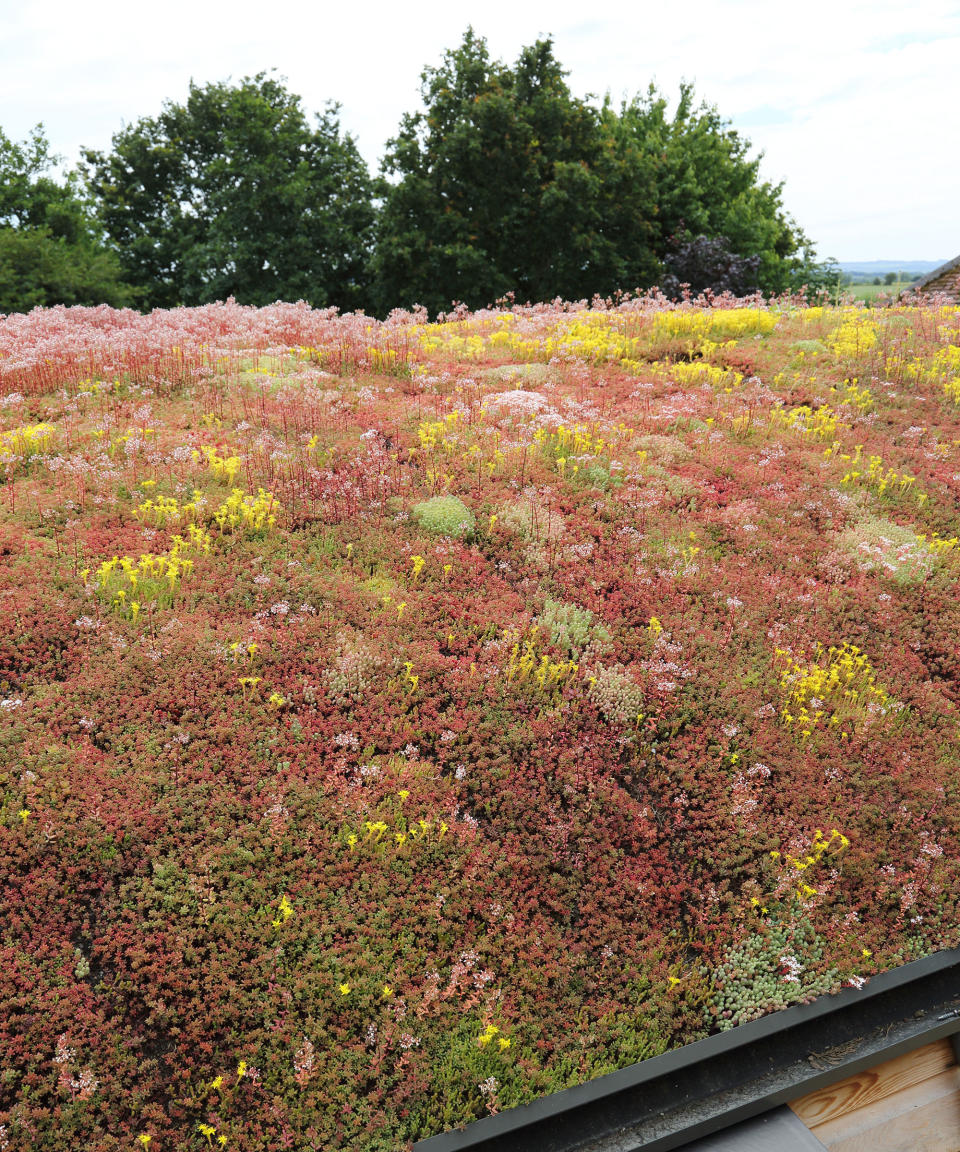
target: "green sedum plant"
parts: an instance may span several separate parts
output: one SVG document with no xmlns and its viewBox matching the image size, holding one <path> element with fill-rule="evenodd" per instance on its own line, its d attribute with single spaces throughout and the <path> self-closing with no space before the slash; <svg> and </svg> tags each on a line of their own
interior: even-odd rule
<svg viewBox="0 0 960 1152">
<path fill-rule="evenodd" d="M 562 601 L 547 599 L 538 622 L 545 636 L 568 656 L 576 658 L 591 644 L 598 648 L 610 642 L 610 632 L 604 625 L 596 622 L 596 617 L 590 610 Z"/>
<path fill-rule="evenodd" d="M 460 499 L 450 496 L 435 496 L 413 507 L 412 514 L 421 527 L 428 531 L 447 536 L 462 537 L 472 533 L 475 526 L 475 519 L 473 513 Z"/>
<path fill-rule="evenodd" d="M 606 720 L 613 723 L 628 724 L 636 721 L 644 706 L 644 697 L 642 688 L 630 676 L 622 666 L 596 668 L 590 679 L 590 696 Z"/>
<path fill-rule="evenodd" d="M 754 932 L 739 946 L 730 950 L 712 974 L 717 995 L 708 1010 L 709 1021 L 721 1030 L 726 1030 L 774 1011 L 828 992 L 840 983 L 840 975 L 836 969 L 822 967 L 826 944 L 807 921 L 796 923 L 767 923 L 764 931 Z"/>
</svg>

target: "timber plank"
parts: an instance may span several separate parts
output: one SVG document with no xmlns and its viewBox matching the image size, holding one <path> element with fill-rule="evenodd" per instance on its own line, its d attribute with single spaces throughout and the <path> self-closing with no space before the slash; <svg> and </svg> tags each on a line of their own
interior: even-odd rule
<svg viewBox="0 0 960 1152">
<path fill-rule="evenodd" d="M 830 1152 L 960 1152 L 960 1068 L 955 1066 L 865 1107 L 857 1108 L 810 1128 Z"/>
<path fill-rule="evenodd" d="M 933 1078 L 955 1065 L 956 1061 L 948 1040 L 942 1039 L 856 1074 L 825 1088 L 817 1090 L 790 1103 L 790 1107 L 806 1125 L 812 1129 L 853 1110 L 870 1107 L 913 1086 Z"/>
<path fill-rule="evenodd" d="M 928 1104 L 861 1133 L 834 1141 L 818 1136 L 830 1152 L 960 1152 L 960 1101 L 955 1094 L 942 1097 Z"/>
</svg>

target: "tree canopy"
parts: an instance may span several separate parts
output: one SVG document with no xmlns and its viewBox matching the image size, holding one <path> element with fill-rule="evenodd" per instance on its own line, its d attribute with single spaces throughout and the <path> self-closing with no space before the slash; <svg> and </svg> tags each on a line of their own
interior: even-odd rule
<svg viewBox="0 0 960 1152">
<path fill-rule="evenodd" d="M 236 83 L 191 84 L 185 103 L 165 102 L 159 115 L 121 128 L 108 151 L 84 150 L 82 168 L 59 183 L 45 174 L 53 163 L 40 130 L 19 146 L 0 136 L 0 307 L 24 309 L 38 303 L 129 302 L 156 307 L 200 304 L 229 297 L 256 306 L 282 299 L 380 312 L 421 303 L 435 314 L 457 301 L 479 308 L 511 294 L 521 301 L 591 298 L 659 286 L 675 297 L 684 289 L 779 292 L 823 285 L 837 269 L 818 262 L 810 241 L 783 207 L 783 185 L 764 181 L 750 143 L 685 83 L 673 103 L 653 86 L 618 105 L 573 95 L 549 37 L 522 49 L 513 65 L 491 58 L 486 41 L 468 27 L 461 44 L 422 72 L 422 110 L 405 114 L 387 147 L 378 179 L 372 180 L 352 138 L 340 130 L 338 105 L 330 104 L 311 120 L 280 78 L 264 72 Z"/>
<path fill-rule="evenodd" d="M 421 90 L 425 111 L 405 115 L 385 157 L 374 271 L 382 304 L 421 303 L 436 311 L 454 300 L 481 306 L 510 291 L 522 299 L 575 298 L 605 290 L 632 275 L 648 277 L 654 267 L 645 251 L 637 267 L 634 253 L 621 248 L 625 225 L 648 189 L 641 179 L 631 186 L 627 173 L 643 165 L 627 146 L 618 150 L 602 137 L 600 111 L 572 95 L 548 39 L 523 49 L 514 68 L 491 60 L 485 42 L 469 29 L 459 49 L 447 52 L 440 67 L 425 69 Z M 641 234 L 647 230 L 643 216 L 636 215 L 634 228 Z"/>
<path fill-rule="evenodd" d="M 751 145 L 707 102 L 696 103 L 692 85 L 682 84 L 673 116 L 668 115 L 668 100 L 651 85 L 646 94 L 623 104 L 616 116 L 622 130 L 636 141 L 638 149 L 654 163 L 656 190 L 656 220 L 655 251 L 659 261 L 696 238 L 721 239 L 733 255 L 757 260 L 756 284 L 765 292 L 781 292 L 810 282 L 819 276 L 812 244 L 782 205 L 783 185 L 759 180 L 762 154 L 750 157 Z"/>
<path fill-rule="evenodd" d="M 150 305 L 198 304 L 231 296 L 244 304 L 265 305 L 281 298 L 351 308 L 365 304 L 365 271 L 373 217 L 370 177 L 351 137 L 340 135 L 337 106 L 329 105 L 312 127 L 301 107 L 300 98 L 287 92 L 280 80 L 264 73 L 234 84 L 191 85 L 185 104 L 166 102 L 158 118 L 144 118 L 114 135 L 112 152 L 84 151 L 88 185 L 98 200 L 104 228 L 131 279 L 145 287 Z"/>
<path fill-rule="evenodd" d="M 129 304 L 134 295 L 122 279 L 118 259 L 104 248 L 91 204 L 84 199 L 75 173 L 59 182 L 47 173 L 59 162 L 50 152 L 43 130 L 38 126 L 24 142 L 16 143 L 0 131 L 0 312 L 25 312 L 37 306 L 60 304 Z"/>
<path fill-rule="evenodd" d="M 796 287 L 816 273 L 811 243 L 782 208 L 782 186 L 759 180 L 760 156 L 750 156 L 750 144 L 707 103 L 696 104 L 692 86 L 683 85 L 673 115 L 668 114 L 668 100 L 654 88 L 615 109 L 608 98 L 599 109 L 572 95 L 548 38 L 522 51 L 514 67 L 490 59 L 485 41 L 469 28 L 460 46 L 422 74 L 423 111 L 404 116 L 397 136 L 388 143 L 374 269 L 383 303 L 422 303 L 436 311 L 456 299 L 479 306 L 509 291 L 524 299 L 575 298 L 648 287 L 662 280 L 666 255 L 696 237 L 721 238 L 732 255 L 755 261 L 757 286 L 770 293 Z"/>
</svg>

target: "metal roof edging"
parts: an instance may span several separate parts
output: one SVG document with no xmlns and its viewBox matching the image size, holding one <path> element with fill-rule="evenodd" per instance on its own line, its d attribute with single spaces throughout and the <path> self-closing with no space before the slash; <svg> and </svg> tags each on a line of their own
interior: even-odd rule
<svg viewBox="0 0 960 1152">
<path fill-rule="evenodd" d="M 510 1140 L 517 1142 L 525 1131 L 532 1137 L 536 1128 L 561 1121 L 565 1113 L 572 1118 L 583 1109 L 593 1109 L 626 1093 L 716 1059 L 808 1023 L 858 1005 L 911 984 L 930 979 L 960 965 L 960 948 L 938 952 L 872 977 L 863 988 L 844 987 L 840 992 L 793 1006 L 578 1085 L 539 1098 L 531 1102 L 419 1141 L 415 1145 L 416 1152 L 462 1152 Z M 785 1101 L 786 1097 L 771 1097 L 740 1106 L 724 1114 L 722 1127 Z M 683 1143 L 718 1128 L 710 1120 L 685 1129 Z M 960 1017 L 929 1031 L 931 1040 L 960 1029 Z M 677 1133 L 643 1146 L 653 1151 L 678 1146 Z M 838 1079 L 832 1072 L 804 1080 L 806 1090 Z"/>
<path fill-rule="evenodd" d="M 797 1099 L 799 1084 L 790 1084 L 710 1118 L 691 1125 L 682 1131 L 643 1142 L 643 1152 L 681 1152 L 687 1144 Z M 960 1015 L 947 1022 L 938 1023 L 935 1027 L 920 1030 L 915 1034 L 883 1048 L 880 1061 L 874 1052 L 853 1058 L 828 1070 L 803 1078 L 801 1095 L 806 1095 L 882 1063 L 914 1050 L 919 1046 L 960 1033 Z M 600 1136 L 595 1146 L 598 1152 L 600 1147 Z M 593 1152 L 590 1148 L 583 1146 L 583 1152 Z"/>
</svg>

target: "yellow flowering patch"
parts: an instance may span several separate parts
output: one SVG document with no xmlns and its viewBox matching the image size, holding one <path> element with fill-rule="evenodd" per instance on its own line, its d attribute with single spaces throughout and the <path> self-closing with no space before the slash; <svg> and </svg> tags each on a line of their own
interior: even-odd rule
<svg viewBox="0 0 960 1152">
<path fill-rule="evenodd" d="M 558 702 L 565 684 L 577 676 L 579 665 L 573 660 L 554 661 L 546 654 L 541 652 L 539 646 L 540 639 L 538 626 L 534 625 L 526 635 L 517 637 L 512 647 L 506 673 L 507 681 L 532 688 L 553 702 Z"/>
<path fill-rule="evenodd" d="M 229 498 L 217 508 L 213 515 L 213 519 L 223 534 L 227 532 L 250 535 L 261 535 L 275 526 L 278 513 L 282 511 L 282 507 L 277 499 L 263 488 L 259 488 L 256 496 L 246 494 L 243 489 L 234 488 Z"/>
<path fill-rule="evenodd" d="M 5 455 L 27 458 L 51 450 L 55 430 L 52 424 L 45 422 L 32 425 L 18 427 L 0 434 L 0 460 Z"/>
<path fill-rule="evenodd" d="M 859 385 L 859 380 L 855 379 L 845 381 L 839 386 L 831 387 L 831 391 L 836 393 L 840 403 L 856 410 L 862 414 L 870 411 L 873 405 L 873 396 L 869 387 Z"/>
<path fill-rule="evenodd" d="M 484 351 L 485 339 L 473 329 L 473 325 L 457 322 L 447 322 L 416 326 L 411 331 L 422 352 L 429 353 L 441 351 L 455 356 L 461 359 L 478 359 Z"/>
<path fill-rule="evenodd" d="M 477 1040 L 478 1047 L 482 1049 L 491 1046 L 496 1039 L 496 1048 L 502 1053 L 510 1049 L 511 1045 L 511 1040 L 500 1035 L 501 1030 L 496 1026 L 488 1023 L 483 1032 L 478 1035 Z"/>
<path fill-rule="evenodd" d="M 743 384 L 743 374 L 723 366 L 710 363 L 707 359 L 689 362 L 681 361 L 674 364 L 655 366 L 661 369 L 677 384 L 694 387 L 706 384 L 716 390 L 724 389 L 729 390 Z"/>
<path fill-rule="evenodd" d="M 106 451 L 109 457 L 113 460 L 124 457 L 135 456 L 145 448 L 147 439 L 155 435 L 154 429 L 149 428 L 130 429 L 109 441 Z"/>
<path fill-rule="evenodd" d="M 849 838 L 836 829 L 832 829 L 828 838 L 820 829 L 816 829 L 808 849 L 798 856 L 773 850 L 769 857 L 776 863 L 780 863 L 788 868 L 798 898 L 806 902 L 818 894 L 817 888 L 811 884 L 805 874 L 816 867 L 826 856 L 832 863 L 850 847 Z M 756 906 L 760 901 L 753 900 Z"/>
<path fill-rule="evenodd" d="M 856 359 L 870 352 L 877 345 L 877 328 L 867 317 L 848 311 L 847 315 L 851 317 L 843 321 L 827 336 L 827 344 L 839 359 Z"/>
<path fill-rule="evenodd" d="M 439 451 L 452 454 L 457 445 L 456 428 L 461 415 L 460 411 L 453 411 L 441 420 L 435 421 L 423 421 L 418 428 L 418 439 L 421 450 L 428 453 Z"/>
<path fill-rule="evenodd" d="M 780 428 L 793 431 L 815 440 L 832 441 L 836 439 L 839 430 L 849 430 L 849 425 L 842 423 L 838 413 L 827 404 L 815 409 L 805 404 L 788 410 L 775 408 L 770 413 L 769 423 L 771 428 Z"/>
<path fill-rule="evenodd" d="M 942 387 L 945 397 L 955 405 L 960 405 L 960 345 L 947 345 L 935 354 L 931 366 L 931 373 L 940 377 Z"/>
<path fill-rule="evenodd" d="M 960 537 L 955 536 L 948 538 L 941 537 L 938 533 L 934 532 L 929 537 L 925 534 L 918 534 L 917 538 L 925 549 L 930 553 L 939 558 L 953 557 L 957 555 L 957 551 L 960 546 Z"/>
<path fill-rule="evenodd" d="M 392 824 L 382 819 L 365 821 L 359 832 L 349 831 L 346 836 L 347 849 L 351 852 L 362 846 L 376 846 L 391 847 L 395 850 L 403 849 L 407 844 L 416 845 L 443 840 L 449 830 L 449 825 L 443 820 L 431 820 L 424 818 L 407 820 L 400 814 Z"/>
<path fill-rule="evenodd" d="M 136 620 L 144 605 L 167 606 L 172 602 L 184 578 L 190 575 L 195 564 L 189 553 L 209 553 L 211 545 L 210 535 L 196 525 L 188 524 L 186 536 L 175 535 L 170 551 L 162 554 L 141 554 L 137 559 L 127 556 L 116 556 L 100 564 L 91 583 L 100 600 L 121 614 Z M 81 577 L 86 584 L 91 573 L 89 568 L 81 571 Z"/>
<path fill-rule="evenodd" d="M 195 490 L 191 501 L 181 504 L 173 497 L 159 496 L 155 499 L 148 499 L 133 509 L 133 516 L 142 522 L 161 529 L 171 523 L 176 524 L 198 521 L 201 517 L 203 505 L 203 495 L 199 490 Z"/>
<path fill-rule="evenodd" d="M 853 458 L 841 456 L 841 460 L 851 460 L 851 466 L 845 473 L 841 481 L 841 485 L 855 485 L 869 489 L 879 497 L 898 497 L 910 495 L 921 508 L 928 501 L 928 495 L 916 488 L 916 478 L 884 466 L 882 458 L 878 455 L 871 455 L 862 463 L 859 457 L 860 447 L 858 445 Z"/>
<path fill-rule="evenodd" d="M 194 450 L 192 454 L 193 459 L 197 462 L 205 460 L 209 471 L 218 479 L 232 485 L 241 467 L 241 458 L 235 455 L 231 456 L 220 456 L 216 449 L 210 446 L 204 446 L 199 450 Z"/>
<path fill-rule="evenodd" d="M 547 459 L 554 461 L 571 459 L 571 457 L 600 456 L 609 452 L 613 441 L 632 436 L 635 430 L 622 423 L 605 435 L 600 435 L 597 429 L 582 425 L 575 425 L 570 428 L 562 425 L 553 430 L 539 429 L 534 433 L 533 442 Z"/>
<path fill-rule="evenodd" d="M 543 353 L 548 359 L 555 355 L 571 357 L 597 364 L 613 361 L 617 362 L 637 355 L 641 345 L 639 337 L 628 335 L 624 328 L 624 320 L 616 314 L 594 314 L 585 313 L 577 315 L 575 319 L 558 324 L 545 340 L 543 346 Z"/>
<path fill-rule="evenodd" d="M 837 728 L 842 738 L 847 738 L 854 727 L 875 718 L 888 715 L 896 706 L 891 697 L 877 684 L 874 671 L 866 655 L 857 647 L 846 643 L 826 648 L 817 642 L 814 663 L 807 664 L 797 661 L 787 650 L 777 649 L 775 654 L 781 665 L 779 680 L 781 699 L 780 719 L 805 741 L 819 728 Z"/>
<path fill-rule="evenodd" d="M 685 339 L 697 341 L 738 339 L 750 336 L 767 335 L 775 329 L 780 317 L 769 310 L 749 308 L 712 309 L 666 311 L 656 314 L 653 325 L 653 338 L 668 339 Z"/>
<path fill-rule="evenodd" d="M 278 905 L 277 915 L 272 919 L 272 925 L 275 929 L 279 929 L 283 924 L 293 916 L 294 912 L 293 907 L 286 894 L 283 894 Z M 245 1073 L 246 1069 L 245 1063 L 241 1062 L 241 1067 L 243 1071 L 238 1070 L 238 1076 L 242 1077 Z"/>
</svg>

